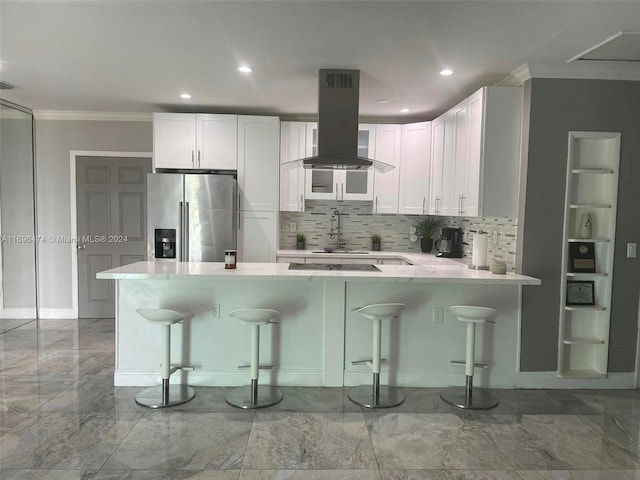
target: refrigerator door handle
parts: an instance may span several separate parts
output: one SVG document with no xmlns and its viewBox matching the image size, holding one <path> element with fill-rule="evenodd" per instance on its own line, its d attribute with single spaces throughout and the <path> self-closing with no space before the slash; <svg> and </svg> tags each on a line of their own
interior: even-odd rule
<svg viewBox="0 0 640 480">
<path fill-rule="evenodd" d="M 184 240 L 184 261 L 189 262 L 189 202 L 185 202 L 184 217 L 184 236 L 183 234 Z"/>
<path fill-rule="evenodd" d="M 179 226 L 177 238 L 180 243 L 180 248 L 178 261 L 183 261 L 184 253 L 183 225 L 184 220 L 183 217 L 183 202 L 179 202 Z"/>
</svg>

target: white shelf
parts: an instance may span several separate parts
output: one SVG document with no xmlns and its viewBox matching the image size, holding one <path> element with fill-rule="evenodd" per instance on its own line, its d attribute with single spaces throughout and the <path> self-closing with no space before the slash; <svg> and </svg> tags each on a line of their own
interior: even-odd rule
<svg viewBox="0 0 640 480">
<path fill-rule="evenodd" d="M 568 338 L 563 340 L 564 345 L 593 345 L 604 344 L 605 340 L 593 337 L 576 337 L 574 338 Z"/>
<path fill-rule="evenodd" d="M 598 379 L 606 377 L 608 366 L 611 300 L 616 224 L 616 219 L 620 149 L 620 132 L 583 132 L 569 131 L 568 136 L 568 150 L 566 172 L 566 182 L 560 288 L 558 350 L 558 374 L 564 378 Z M 591 273 L 570 271 L 570 247 L 582 242 L 592 244 L 596 264 L 599 271 Z M 596 305 L 566 305 L 567 279 L 593 281 Z M 591 213 L 595 225 L 594 238 L 575 238 L 580 230 L 581 214 Z"/>
<path fill-rule="evenodd" d="M 612 208 L 612 205 L 608 204 L 571 204 L 570 207 L 572 209 L 593 208 L 591 209 L 608 209 Z"/>
<path fill-rule="evenodd" d="M 566 274 L 568 278 L 569 277 L 585 278 L 594 277 L 604 277 L 608 276 L 608 273 L 597 272 L 595 273 L 573 272 L 569 272 Z"/>
<path fill-rule="evenodd" d="M 568 242 L 584 242 L 605 243 L 609 243 L 611 239 L 607 238 L 591 238 L 587 239 L 577 238 L 570 238 L 569 237 Z"/>
<path fill-rule="evenodd" d="M 577 168 L 572 170 L 572 173 L 579 174 L 612 174 L 615 172 L 611 169 L 603 168 Z"/>
<path fill-rule="evenodd" d="M 604 374 L 590 369 L 580 370 L 574 369 L 576 370 L 569 370 L 559 373 L 559 376 L 563 378 L 574 378 L 591 379 L 606 378 L 608 374 Z"/>
<path fill-rule="evenodd" d="M 607 310 L 605 306 L 598 305 L 592 306 L 584 306 L 574 305 L 568 306 L 569 305 L 565 306 L 565 310 L 572 311 L 602 311 Z"/>
</svg>

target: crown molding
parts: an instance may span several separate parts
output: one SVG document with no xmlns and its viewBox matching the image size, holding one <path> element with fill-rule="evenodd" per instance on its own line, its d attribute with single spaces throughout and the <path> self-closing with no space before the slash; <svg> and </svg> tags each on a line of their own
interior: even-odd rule
<svg viewBox="0 0 640 480">
<path fill-rule="evenodd" d="M 63 111 L 41 110 L 34 110 L 33 115 L 36 120 L 58 120 L 81 121 L 123 121 L 152 122 L 152 113 L 124 112 L 103 112 L 81 111 Z"/>
<path fill-rule="evenodd" d="M 640 81 L 640 63 L 636 62 L 627 62 L 593 61 L 582 60 L 569 64 L 525 64 L 512 71 L 510 75 L 501 82 L 500 85 L 521 85 L 526 81 L 532 78 L 582 79 L 609 80 L 634 81 Z"/>
</svg>

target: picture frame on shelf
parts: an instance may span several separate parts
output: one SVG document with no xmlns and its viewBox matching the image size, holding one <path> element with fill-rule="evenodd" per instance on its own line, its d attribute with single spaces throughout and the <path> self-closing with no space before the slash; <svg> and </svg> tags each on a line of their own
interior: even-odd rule
<svg viewBox="0 0 640 480">
<path fill-rule="evenodd" d="M 578 281 L 574 280 L 567 280 L 566 297 L 566 306 L 595 306 L 595 291 L 594 287 L 595 283 L 593 280 L 582 280 Z"/>
<path fill-rule="evenodd" d="M 569 259 L 570 257 L 569 271 L 573 273 L 596 273 L 595 250 L 593 242 L 569 242 Z"/>
</svg>

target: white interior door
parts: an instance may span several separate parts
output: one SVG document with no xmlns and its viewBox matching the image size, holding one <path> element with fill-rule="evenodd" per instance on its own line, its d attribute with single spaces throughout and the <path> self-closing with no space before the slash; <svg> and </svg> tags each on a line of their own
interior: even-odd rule
<svg viewBox="0 0 640 480">
<path fill-rule="evenodd" d="M 135 262 L 144 260 L 146 255 L 146 178 L 151 169 L 151 161 L 147 158 L 77 157 L 76 176 L 78 279 L 78 318 L 113 318 L 115 313 L 114 280 L 96 280 L 96 272 Z"/>
</svg>

